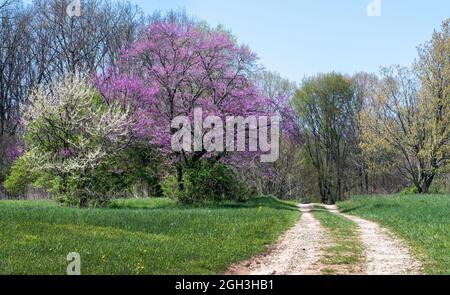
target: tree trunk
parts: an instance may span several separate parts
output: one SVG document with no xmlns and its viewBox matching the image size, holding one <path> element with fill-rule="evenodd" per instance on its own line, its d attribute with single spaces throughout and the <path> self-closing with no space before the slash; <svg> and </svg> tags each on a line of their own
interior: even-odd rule
<svg viewBox="0 0 450 295">
<path fill-rule="evenodd" d="M 184 191 L 183 174 L 183 169 L 182 164 L 177 164 L 176 166 L 177 172 L 177 176 L 178 188 L 180 192 Z"/>
<path fill-rule="evenodd" d="M 364 175 L 365 181 L 365 194 L 369 194 L 369 176 L 367 171 L 365 171 L 365 177 Z"/>
<path fill-rule="evenodd" d="M 434 174 L 422 174 L 418 183 L 416 186 L 420 194 L 427 194 L 434 178 Z"/>
<path fill-rule="evenodd" d="M 79 207 L 82 208 L 87 208 L 87 198 L 85 196 L 81 196 L 79 202 Z"/>
</svg>

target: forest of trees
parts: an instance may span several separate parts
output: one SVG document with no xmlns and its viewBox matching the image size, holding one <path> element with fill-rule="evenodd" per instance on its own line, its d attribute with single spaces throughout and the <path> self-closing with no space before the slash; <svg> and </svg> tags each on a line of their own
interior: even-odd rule
<svg viewBox="0 0 450 295">
<path fill-rule="evenodd" d="M 381 68 L 378 74 L 361 72 L 351 76 L 334 72 L 317 74 L 297 83 L 265 69 L 250 48 L 239 44 L 234 36 L 222 27 L 213 28 L 181 11 L 146 15 L 137 7 L 125 2 L 85 0 L 80 18 L 66 15 L 67 0 L 37 0 L 26 6 L 20 0 L 1 0 L 0 5 L 0 198 L 24 197 L 34 188 L 44 196 L 48 193 L 65 204 L 84 207 L 100 205 L 115 197 L 166 195 L 187 202 L 229 198 L 244 200 L 256 194 L 274 195 L 280 198 L 301 198 L 331 203 L 355 194 L 450 192 L 450 19 L 445 20 L 426 43 L 419 46 L 417 58 L 410 67 L 390 66 Z M 260 163 L 253 154 L 245 154 L 172 151 L 170 147 L 171 121 L 178 115 L 191 114 L 196 105 L 222 118 L 227 115 L 276 114 L 281 116 L 280 158 L 275 163 Z"/>
</svg>

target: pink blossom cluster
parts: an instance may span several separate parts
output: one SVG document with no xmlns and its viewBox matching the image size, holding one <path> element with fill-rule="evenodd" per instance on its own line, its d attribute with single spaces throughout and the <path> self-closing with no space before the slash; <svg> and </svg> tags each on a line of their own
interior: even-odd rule
<svg viewBox="0 0 450 295">
<path fill-rule="evenodd" d="M 95 77 L 96 85 L 106 100 L 118 100 L 131 106 L 136 124 L 135 133 L 138 138 L 147 140 L 151 144 L 158 147 L 161 152 L 171 153 L 171 138 L 173 131 L 170 127 L 172 120 L 178 116 L 192 117 L 194 108 L 201 106 L 204 116 L 213 115 L 223 118 L 229 116 L 272 115 L 277 110 L 272 101 L 262 95 L 250 78 L 257 69 L 257 56 L 246 46 L 236 44 L 231 35 L 226 32 L 199 27 L 191 24 L 182 25 L 173 23 L 158 22 L 149 26 L 139 40 L 121 52 L 120 61 L 117 67 L 110 69 L 106 74 Z"/>
</svg>

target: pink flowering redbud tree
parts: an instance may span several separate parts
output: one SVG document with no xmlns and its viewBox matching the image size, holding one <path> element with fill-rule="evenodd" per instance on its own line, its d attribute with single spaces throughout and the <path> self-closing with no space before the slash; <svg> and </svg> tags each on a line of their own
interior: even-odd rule
<svg viewBox="0 0 450 295">
<path fill-rule="evenodd" d="M 201 108 L 204 116 L 213 115 L 223 118 L 230 116 L 241 117 L 268 115 L 270 100 L 262 96 L 251 78 L 252 74 L 258 70 L 256 55 L 250 51 L 248 47 L 236 44 L 230 34 L 222 31 L 200 28 L 192 24 L 184 25 L 160 22 L 150 25 L 140 39 L 122 52 L 119 65 L 107 74 L 96 77 L 96 85 L 107 101 L 118 100 L 131 106 L 136 122 L 135 137 L 147 141 L 171 158 L 177 166 L 178 178 L 181 181 L 183 167 L 206 157 L 218 160 L 229 154 L 225 151 L 212 153 L 205 150 L 190 151 L 186 150 L 174 151 L 171 144 L 171 139 L 175 131 L 171 126 L 173 119 L 179 116 L 193 117 L 194 109 Z"/>
</svg>

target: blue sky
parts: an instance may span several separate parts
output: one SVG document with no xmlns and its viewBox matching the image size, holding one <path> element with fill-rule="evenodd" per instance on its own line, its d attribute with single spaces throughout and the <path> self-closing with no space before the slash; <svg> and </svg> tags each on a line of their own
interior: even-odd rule
<svg viewBox="0 0 450 295">
<path fill-rule="evenodd" d="M 146 13 L 151 13 L 155 10 L 163 10 L 185 8 L 188 13 L 213 25 L 222 24 L 234 34 L 240 42 L 249 45 L 258 55 L 262 64 L 268 69 L 278 72 L 283 76 L 295 81 L 301 81 L 305 75 L 311 75 L 321 72 L 337 71 L 350 74 L 361 71 L 377 72 L 380 66 L 393 64 L 410 65 L 415 58 L 417 46 L 430 38 L 434 28 L 438 28 L 444 19 L 450 17 L 450 0 L 381 0 L 381 17 L 368 17 L 366 10 L 372 0 L 240 0 L 130 0 L 143 8 Z"/>
</svg>

